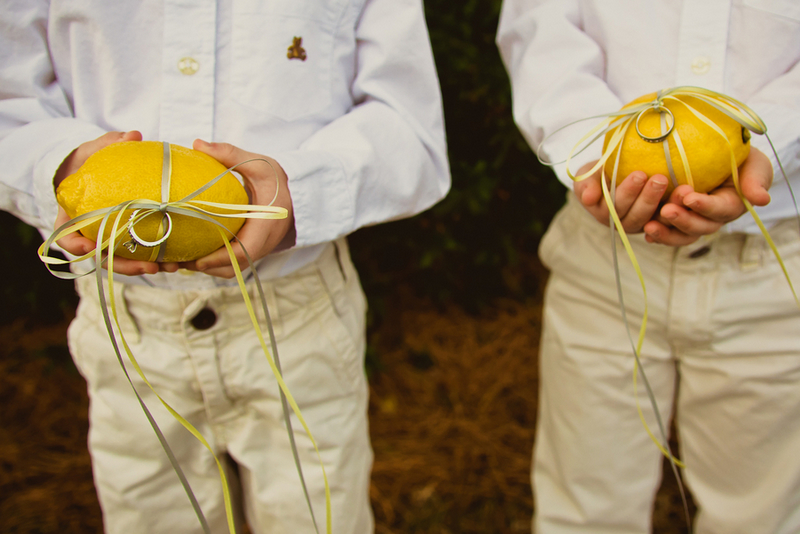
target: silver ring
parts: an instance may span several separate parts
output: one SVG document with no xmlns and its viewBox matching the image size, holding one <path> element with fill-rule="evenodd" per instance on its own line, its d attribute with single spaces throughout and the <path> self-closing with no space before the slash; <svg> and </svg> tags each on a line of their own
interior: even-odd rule
<svg viewBox="0 0 800 534">
<path fill-rule="evenodd" d="M 638 135 L 646 142 L 655 143 L 661 142 L 669 136 L 675 127 L 675 119 L 673 113 L 666 107 L 659 105 L 658 107 L 646 108 L 639 113 L 635 122 L 635 128 Z M 669 115 L 669 119 L 667 121 L 669 124 L 671 118 L 671 123 L 667 132 L 660 136 L 656 137 L 649 137 L 642 134 L 639 128 L 639 121 L 644 114 L 652 110 L 661 113 L 665 112 Z"/>
<path fill-rule="evenodd" d="M 167 228 L 164 235 L 159 239 L 155 241 L 146 241 L 142 239 L 135 233 L 133 221 L 140 210 L 134 211 L 129 220 L 128 227 L 128 231 L 134 241 L 139 245 L 152 248 L 158 246 L 166 241 L 171 234 L 172 226 L 172 221 L 168 212 L 163 213 L 167 220 Z"/>
</svg>

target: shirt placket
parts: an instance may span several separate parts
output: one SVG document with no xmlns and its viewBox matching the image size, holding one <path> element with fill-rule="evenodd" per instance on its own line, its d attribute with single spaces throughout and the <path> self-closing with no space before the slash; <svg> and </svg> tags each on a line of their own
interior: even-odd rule
<svg viewBox="0 0 800 534">
<path fill-rule="evenodd" d="M 725 62 L 731 6 L 731 0 L 705 0 L 701 2 L 688 0 L 683 2 L 680 23 L 678 57 L 676 77 L 677 86 L 685 85 L 696 86 L 724 92 L 724 81 Z"/>
<path fill-rule="evenodd" d="M 189 146 L 197 138 L 212 141 L 213 131 L 216 30 L 216 2 L 207 0 L 190 1 L 168 1 L 164 3 L 164 25 L 159 135 L 161 140 Z"/>
</svg>

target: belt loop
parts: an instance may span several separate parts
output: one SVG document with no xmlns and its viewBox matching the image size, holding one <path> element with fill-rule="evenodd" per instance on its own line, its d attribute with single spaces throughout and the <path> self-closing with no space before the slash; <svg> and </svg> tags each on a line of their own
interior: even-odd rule
<svg viewBox="0 0 800 534">
<path fill-rule="evenodd" d="M 334 241 L 335 251 L 335 257 L 345 283 L 345 284 L 349 281 L 350 277 L 349 271 L 345 263 L 345 258 L 350 262 L 349 246 L 346 237 L 342 237 Z"/>
<path fill-rule="evenodd" d="M 740 255 L 740 268 L 742 271 L 751 270 L 761 266 L 763 261 L 763 255 L 766 243 L 765 239 L 760 235 L 748 233 L 744 235 L 744 241 Z"/>
<path fill-rule="evenodd" d="M 276 335 L 282 332 L 282 326 L 281 313 L 278 306 L 275 288 L 275 284 L 271 281 L 261 281 L 261 286 L 263 290 L 266 302 L 267 309 Z M 266 322 L 258 290 L 254 281 L 249 284 L 249 294 L 255 313 L 257 319 L 261 322 Z"/>
<path fill-rule="evenodd" d="M 128 301 L 126 296 L 132 287 L 128 284 L 114 283 L 114 297 L 117 319 L 128 344 L 135 344 L 139 343 L 141 336 L 139 328 L 129 310 Z M 108 287 L 107 280 L 103 280 L 107 291 Z"/>
<path fill-rule="evenodd" d="M 129 311 L 128 302 L 126 298 L 126 293 L 129 288 L 129 284 L 119 283 L 114 283 L 114 299 L 117 319 L 128 343 L 133 344 L 138 343 L 141 338 L 140 331 L 134 319 Z M 98 312 L 102 314 L 101 305 L 95 275 L 93 274 L 76 279 L 76 287 L 80 296 L 81 300 L 87 299 Z M 107 278 L 104 277 L 102 281 L 103 287 L 105 293 L 107 306 L 109 304 L 109 286 Z M 109 317 L 113 325 L 114 319 L 109 308 Z M 102 321 L 102 315 L 98 320 Z M 116 332 L 116 324 L 113 327 Z"/>
<path fill-rule="evenodd" d="M 327 246 L 316 262 L 323 282 L 328 292 L 331 297 L 344 288 L 345 284 L 345 272 L 341 263 L 340 250 L 336 240 Z"/>
</svg>

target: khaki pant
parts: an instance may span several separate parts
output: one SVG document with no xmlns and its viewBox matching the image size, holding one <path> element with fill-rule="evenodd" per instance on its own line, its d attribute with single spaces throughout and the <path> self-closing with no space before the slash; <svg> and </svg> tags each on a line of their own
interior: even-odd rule
<svg viewBox="0 0 800 534">
<path fill-rule="evenodd" d="M 800 533 L 800 313 L 777 261 L 761 236 L 728 233 L 681 248 L 646 244 L 642 236 L 631 236 L 646 281 L 649 318 L 642 360 L 666 426 L 675 411 L 686 481 L 699 505 L 695 534 Z M 639 420 L 633 390 L 633 352 L 621 318 L 608 228 L 595 222 L 571 195 L 567 206 L 559 213 L 541 243 L 540 256 L 552 272 L 546 292 L 540 359 L 541 387 L 533 472 L 536 514 L 533 530 L 540 534 L 607 533 L 649 533 L 653 498 L 661 477 L 662 456 Z M 622 246 L 617 249 L 631 334 L 636 340 L 643 312 L 642 288 Z M 800 242 L 796 220 L 770 230 L 796 287 L 800 290 Z M 658 428 L 640 378 L 638 395 L 650 429 L 658 436 Z"/>
<path fill-rule="evenodd" d="M 117 307 L 125 337 L 155 390 L 202 433 L 229 468 L 237 504 L 255 534 L 314 532 L 288 440 L 276 382 L 257 339 L 237 287 L 198 291 L 177 291 L 115 283 Z M 333 533 L 372 533 L 373 523 L 368 494 L 372 458 L 367 421 L 368 388 L 363 367 L 365 347 L 365 301 L 344 240 L 329 246 L 317 261 L 286 277 L 263 284 L 274 325 L 284 377 L 320 449 L 331 488 Z M 86 277 L 77 282 L 82 301 L 69 332 L 70 351 L 88 384 L 91 404 L 89 441 L 95 480 L 107 533 L 176 533 L 201 532 L 200 524 L 181 485 L 133 393 L 114 354 L 100 313 L 94 278 Z M 220 479 L 215 462 L 207 449 L 169 414 L 141 380 L 124 357 L 131 377 L 175 454 L 214 533 L 227 532 Z M 324 485 L 318 457 L 296 416 L 291 418 L 320 533 L 325 529 Z M 250 285 L 251 299 L 258 294 Z"/>
</svg>

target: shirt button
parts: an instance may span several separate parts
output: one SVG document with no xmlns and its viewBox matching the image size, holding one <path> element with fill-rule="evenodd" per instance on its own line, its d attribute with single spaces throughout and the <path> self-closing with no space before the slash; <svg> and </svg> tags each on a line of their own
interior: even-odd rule
<svg viewBox="0 0 800 534">
<path fill-rule="evenodd" d="M 217 314 L 211 309 L 206 307 L 200 310 L 190 321 L 193 327 L 198 330 L 206 330 L 214 326 L 217 320 Z"/>
<path fill-rule="evenodd" d="M 701 75 L 707 73 L 710 69 L 711 62 L 708 57 L 703 56 L 699 56 L 694 58 L 691 64 L 691 68 L 694 74 Z"/>
<path fill-rule="evenodd" d="M 199 69 L 199 63 L 194 59 L 190 57 L 184 57 L 179 60 L 177 65 L 180 72 L 185 75 L 192 75 L 196 73 Z"/>
</svg>

